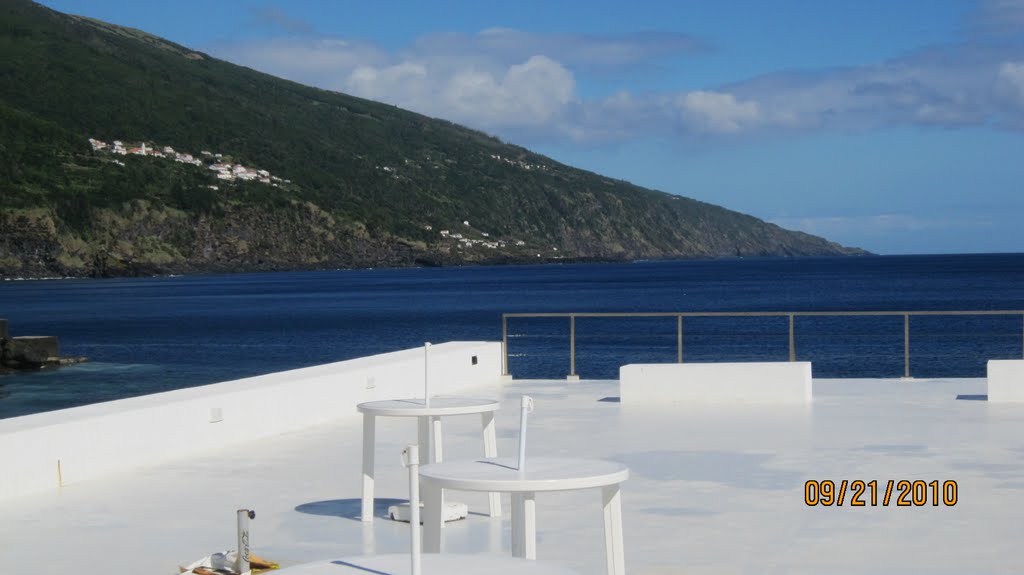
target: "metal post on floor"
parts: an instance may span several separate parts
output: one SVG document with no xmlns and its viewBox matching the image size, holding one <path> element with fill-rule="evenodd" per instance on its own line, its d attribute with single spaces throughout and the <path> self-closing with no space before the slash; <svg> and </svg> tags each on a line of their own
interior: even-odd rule
<svg viewBox="0 0 1024 575">
<path fill-rule="evenodd" d="M 678 363 L 683 363 L 683 316 L 679 315 L 677 318 L 677 359 Z"/>
<path fill-rule="evenodd" d="M 794 318 L 794 314 L 789 314 L 789 362 L 796 362 L 795 343 Z"/>
<path fill-rule="evenodd" d="M 502 351 L 503 355 L 502 360 L 502 375 L 506 377 L 509 375 L 508 366 L 508 342 L 507 317 L 504 313 L 502 316 Z"/>
<path fill-rule="evenodd" d="M 237 516 L 237 538 L 238 546 L 236 564 L 236 569 L 238 573 L 243 574 L 250 572 L 250 520 L 255 518 L 255 512 L 248 509 L 239 509 L 236 514 Z"/>
<path fill-rule="evenodd" d="M 910 316 L 909 313 L 904 313 L 904 360 L 905 365 L 904 376 L 905 379 L 910 379 L 910 339 L 909 320 Z"/>
<path fill-rule="evenodd" d="M 575 332 L 576 319 L 576 315 L 570 315 L 570 372 L 567 377 L 567 381 L 578 381 L 579 377 L 575 368 L 575 344 L 576 330 Z"/>
</svg>

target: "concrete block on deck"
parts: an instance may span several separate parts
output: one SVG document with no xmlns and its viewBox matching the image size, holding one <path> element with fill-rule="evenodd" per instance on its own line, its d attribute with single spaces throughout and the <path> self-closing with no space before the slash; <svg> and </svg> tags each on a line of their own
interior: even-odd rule
<svg viewBox="0 0 1024 575">
<path fill-rule="evenodd" d="M 624 365 L 620 369 L 620 400 L 623 405 L 646 405 L 655 406 L 716 403 L 809 404 L 812 398 L 811 362 L 748 362 L 744 363 L 639 364 Z"/>
<path fill-rule="evenodd" d="M 987 374 L 988 402 L 1024 402 L 1024 360 L 989 360 L 987 364 Z"/>
</svg>

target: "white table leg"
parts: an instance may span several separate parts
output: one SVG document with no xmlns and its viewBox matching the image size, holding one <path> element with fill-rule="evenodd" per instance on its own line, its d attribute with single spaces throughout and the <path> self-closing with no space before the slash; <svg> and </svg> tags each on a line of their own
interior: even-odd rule
<svg viewBox="0 0 1024 575">
<path fill-rule="evenodd" d="M 435 486 L 430 482 L 421 480 L 421 488 L 424 506 L 422 515 L 423 525 L 423 551 L 427 553 L 441 553 L 441 536 L 443 524 L 443 489 Z"/>
<path fill-rule="evenodd" d="M 440 462 L 443 460 L 442 451 L 443 440 L 442 429 L 442 420 L 440 416 L 430 416 L 431 430 L 431 463 Z"/>
<path fill-rule="evenodd" d="M 489 521 L 488 529 L 488 551 L 492 554 L 503 554 L 503 521 Z"/>
<path fill-rule="evenodd" d="M 362 488 L 361 521 L 366 522 L 373 522 L 374 504 L 375 431 L 375 415 L 363 413 L 362 472 Z"/>
<path fill-rule="evenodd" d="M 602 491 L 607 569 L 607 575 L 625 575 L 623 535 L 620 484 L 604 486 Z"/>
<path fill-rule="evenodd" d="M 417 416 L 417 443 L 421 454 L 426 454 L 427 463 L 433 462 L 431 461 L 432 454 L 430 436 L 430 416 Z"/>
<path fill-rule="evenodd" d="M 427 463 L 433 463 L 441 460 L 436 458 L 439 454 L 439 450 L 432 449 L 432 446 L 440 444 L 440 418 L 437 418 L 437 427 L 434 426 L 435 421 L 435 417 L 429 416 L 417 416 L 418 428 L 418 444 L 420 448 L 420 453 L 426 453 Z M 443 519 L 443 497 L 438 507 Z M 436 436 L 433 435 L 435 428 L 437 432 Z M 442 519 L 442 528 L 444 527 Z"/>
<path fill-rule="evenodd" d="M 515 557 L 530 559 L 536 559 L 536 516 L 535 493 L 531 492 L 513 492 L 512 497 L 512 550 Z"/>
<path fill-rule="evenodd" d="M 417 417 L 418 423 L 418 433 L 420 449 L 420 453 L 426 453 L 428 463 L 436 463 L 441 461 L 442 453 L 442 439 L 441 418 L 438 416 L 421 416 Z M 444 503 L 442 494 L 438 508 L 441 512 L 442 520 L 443 516 Z M 440 527 L 444 527 L 443 519 Z"/>
<path fill-rule="evenodd" d="M 485 457 L 490 458 L 497 457 L 497 447 L 495 421 L 494 412 L 484 412 L 482 415 L 482 421 L 484 444 L 484 453 Z M 501 498 L 500 493 L 492 492 L 488 494 L 489 500 L 489 513 L 491 517 L 497 517 L 501 516 Z"/>
<path fill-rule="evenodd" d="M 361 524 L 362 532 L 362 555 L 372 555 L 376 554 L 376 549 L 375 526 L 372 524 Z"/>
<path fill-rule="evenodd" d="M 511 492 L 511 545 L 513 556 L 520 558 L 524 557 L 523 544 L 522 545 L 523 533 L 522 523 L 523 515 L 523 503 L 522 494 L 517 492 Z"/>
<path fill-rule="evenodd" d="M 522 499 L 523 507 L 522 532 L 523 551 L 525 559 L 536 560 L 536 510 L 535 493 L 531 492 L 525 492 Z"/>
</svg>

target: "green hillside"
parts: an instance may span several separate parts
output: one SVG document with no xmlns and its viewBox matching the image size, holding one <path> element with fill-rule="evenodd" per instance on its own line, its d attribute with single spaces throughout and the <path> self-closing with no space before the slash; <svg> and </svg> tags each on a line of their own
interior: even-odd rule
<svg viewBox="0 0 1024 575">
<path fill-rule="evenodd" d="M 4 0 L 0 6 L 0 258 L 0 275 L 108 275 L 347 266 L 423 265 L 489 262 L 863 253 L 806 234 L 790 232 L 742 214 L 578 170 L 472 130 L 375 102 L 304 86 L 221 61 L 139 31 L 53 11 L 25 0 Z M 204 165 L 182 164 L 169 157 L 119 155 L 91 149 L 88 138 L 188 152 Z M 250 166 L 274 174 L 273 184 L 250 181 L 219 181 L 207 165 L 217 162 Z"/>
</svg>

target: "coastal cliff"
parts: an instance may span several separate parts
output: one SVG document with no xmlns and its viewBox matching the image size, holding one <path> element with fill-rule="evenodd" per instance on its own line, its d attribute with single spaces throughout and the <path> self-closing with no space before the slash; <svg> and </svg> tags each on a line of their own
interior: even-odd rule
<svg viewBox="0 0 1024 575">
<path fill-rule="evenodd" d="M 219 60 L 143 32 L 53 11 L 26 0 L 11 0 L 0 6 L 0 43 L 4 52 L 0 93 L 0 276 L 100 276 L 286 269 L 758 256 L 854 255 L 866 253 L 703 202 L 643 188 L 578 169 L 470 129 L 375 102 L 300 85 Z"/>
</svg>

